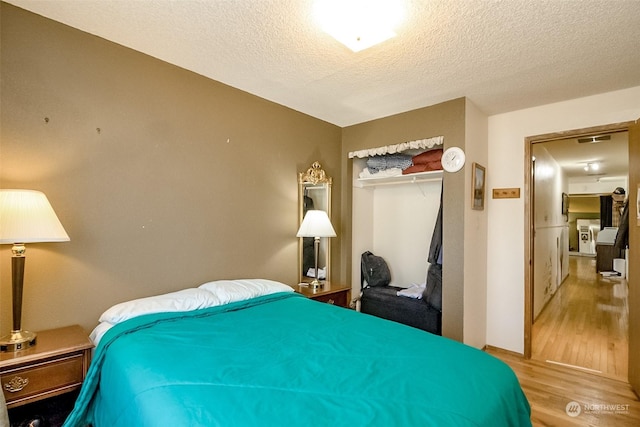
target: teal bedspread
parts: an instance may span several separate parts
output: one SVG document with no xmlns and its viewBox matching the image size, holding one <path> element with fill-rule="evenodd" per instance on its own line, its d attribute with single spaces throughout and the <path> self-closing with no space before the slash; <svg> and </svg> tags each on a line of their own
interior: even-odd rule
<svg viewBox="0 0 640 427">
<path fill-rule="evenodd" d="M 69 427 L 92 424 L 96 427 L 139 426 L 433 426 L 530 426 L 530 407 L 512 370 L 501 361 L 474 348 L 403 325 L 308 299 L 297 294 L 278 293 L 228 305 L 183 313 L 166 313 L 143 316 L 115 325 L 100 341 L 76 405 L 65 424 Z"/>
</svg>

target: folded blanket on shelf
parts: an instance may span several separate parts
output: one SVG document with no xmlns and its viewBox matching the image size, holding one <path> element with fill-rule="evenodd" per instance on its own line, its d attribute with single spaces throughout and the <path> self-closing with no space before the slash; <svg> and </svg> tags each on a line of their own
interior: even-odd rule
<svg viewBox="0 0 640 427">
<path fill-rule="evenodd" d="M 414 165 L 423 164 L 427 164 L 431 163 L 435 161 L 440 161 L 443 153 L 443 149 L 435 149 L 433 150 L 426 151 L 417 155 L 412 158 L 412 162 Z"/>
<path fill-rule="evenodd" d="M 436 149 L 434 150 L 430 150 L 419 154 L 413 157 L 412 160 L 413 166 L 410 167 L 403 170 L 403 174 L 407 174 L 414 173 L 431 171 L 438 170 L 442 170 L 441 159 L 443 153 L 443 149 Z"/>
<path fill-rule="evenodd" d="M 407 154 L 392 154 L 388 155 L 378 156 L 369 157 L 367 161 L 367 166 L 371 173 L 376 173 L 380 171 L 392 168 L 396 168 L 405 169 L 412 166 L 412 156 Z"/>
<path fill-rule="evenodd" d="M 359 175 L 359 178 L 363 179 L 376 177 L 375 178 L 391 177 L 396 176 L 401 176 L 403 171 L 399 168 L 394 168 L 388 169 L 374 173 L 371 172 L 369 168 L 365 168 Z"/>
</svg>

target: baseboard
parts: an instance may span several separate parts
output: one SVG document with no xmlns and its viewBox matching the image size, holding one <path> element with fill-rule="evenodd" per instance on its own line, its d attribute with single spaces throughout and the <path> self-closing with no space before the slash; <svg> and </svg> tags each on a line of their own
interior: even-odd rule
<svg viewBox="0 0 640 427">
<path fill-rule="evenodd" d="M 500 353 L 514 357 L 520 358 L 524 359 L 524 355 L 521 353 L 516 352 L 489 345 L 486 345 L 481 349 L 486 352 Z"/>
</svg>

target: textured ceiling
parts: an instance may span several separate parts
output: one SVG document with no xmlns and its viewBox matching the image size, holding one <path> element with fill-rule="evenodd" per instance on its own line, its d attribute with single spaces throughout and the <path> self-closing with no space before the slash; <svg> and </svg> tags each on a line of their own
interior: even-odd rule
<svg viewBox="0 0 640 427">
<path fill-rule="evenodd" d="M 640 0 L 580 1 L 558 0 L 551 1 L 531 0 L 490 1 L 486 0 L 406 0 L 407 18 L 394 39 L 358 53 L 353 53 L 320 30 L 311 16 L 313 0 L 118 0 L 8 0 L 7 2 L 310 115 L 342 127 L 466 96 L 488 115 L 640 85 Z"/>
</svg>

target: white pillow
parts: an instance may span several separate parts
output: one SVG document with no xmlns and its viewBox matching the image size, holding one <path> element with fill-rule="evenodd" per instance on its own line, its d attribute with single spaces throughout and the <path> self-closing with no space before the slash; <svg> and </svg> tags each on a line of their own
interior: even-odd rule
<svg viewBox="0 0 640 427">
<path fill-rule="evenodd" d="M 114 326 L 114 325 L 108 322 L 101 322 L 96 326 L 90 334 L 90 338 L 96 347 L 97 346 L 102 337 L 110 328 Z"/>
<path fill-rule="evenodd" d="M 177 312 L 188 311 L 220 305 L 219 299 L 213 294 L 202 289 L 192 288 L 165 294 L 128 301 L 113 306 L 104 312 L 99 318 L 99 322 L 106 322 L 114 324 L 142 315 L 163 312 Z"/>
<path fill-rule="evenodd" d="M 214 294 L 222 304 L 245 300 L 256 297 L 281 292 L 294 292 L 293 288 L 283 283 L 265 279 L 242 279 L 238 280 L 221 280 L 209 282 L 198 287 Z"/>
</svg>

